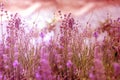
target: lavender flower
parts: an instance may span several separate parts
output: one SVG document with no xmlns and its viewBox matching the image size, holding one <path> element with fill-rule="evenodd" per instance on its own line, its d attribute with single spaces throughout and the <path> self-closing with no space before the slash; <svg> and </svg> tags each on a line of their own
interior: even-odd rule
<svg viewBox="0 0 120 80">
<path fill-rule="evenodd" d="M 40 37 L 43 39 L 45 36 L 46 35 L 42 32 L 40 33 Z"/>
<path fill-rule="evenodd" d="M 18 60 L 15 60 L 13 63 L 13 67 L 17 67 L 19 64 Z"/>
<path fill-rule="evenodd" d="M 0 42 L 0 55 L 4 54 L 4 50 L 3 45 L 4 47 L 3 43 Z"/>
<path fill-rule="evenodd" d="M 67 65 L 68 68 L 71 68 L 73 64 L 71 61 L 72 60 L 68 60 L 66 65 Z"/>
<path fill-rule="evenodd" d="M 98 36 L 98 32 L 96 30 L 93 35 L 96 39 Z"/>
<path fill-rule="evenodd" d="M 89 73 L 89 76 L 90 80 L 96 80 L 95 75 L 93 73 Z"/>
<path fill-rule="evenodd" d="M 107 80 L 105 79 L 105 75 L 104 72 L 105 74 L 105 69 L 103 64 L 101 60 L 97 59 L 94 59 L 94 63 L 95 69 L 96 75 L 95 73 L 97 80 Z"/>
<path fill-rule="evenodd" d="M 0 73 L 0 80 L 2 80 L 3 76 L 1 72 Z"/>
<path fill-rule="evenodd" d="M 114 74 L 115 76 L 119 76 L 120 74 L 120 64 L 115 62 L 114 64 L 113 62 Z"/>
<path fill-rule="evenodd" d="M 68 20 L 68 25 L 72 30 L 73 28 L 74 22 L 74 18 L 72 18 Z"/>
<path fill-rule="evenodd" d="M 19 18 L 15 20 L 15 26 L 18 30 L 19 29 L 20 23 L 21 22 L 20 18 Z"/>
<path fill-rule="evenodd" d="M 41 80 L 41 76 L 38 71 L 35 75 L 36 79 L 37 80 Z"/>
</svg>

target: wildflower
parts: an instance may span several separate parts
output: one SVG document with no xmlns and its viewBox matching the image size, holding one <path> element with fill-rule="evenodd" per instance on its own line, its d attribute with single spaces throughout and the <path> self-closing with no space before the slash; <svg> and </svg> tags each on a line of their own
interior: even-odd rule
<svg viewBox="0 0 120 80">
<path fill-rule="evenodd" d="M 119 22 L 120 22 L 120 17 L 116 20 Z"/>
<path fill-rule="evenodd" d="M 20 22 L 21 22 L 20 18 L 19 18 L 15 20 L 15 26 L 18 30 L 19 28 Z"/>
<path fill-rule="evenodd" d="M 50 64 L 49 63 L 49 61 L 45 59 L 41 59 L 40 64 L 41 62 L 42 66 L 45 66 L 48 67 L 46 65 Z M 44 67 L 44 68 L 45 68 L 45 67 Z"/>
<path fill-rule="evenodd" d="M 0 8 L 2 13 L 4 9 L 4 4 L 2 3 L 0 3 Z"/>
<path fill-rule="evenodd" d="M 36 73 L 36 78 L 39 78 L 40 74 L 39 76 L 39 73 Z"/>
<path fill-rule="evenodd" d="M 105 69 L 103 64 L 101 60 L 98 59 L 94 59 L 94 63 L 96 75 L 97 80 L 107 80 L 105 79 L 105 75 L 104 72 L 105 74 Z"/>
<path fill-rule="evenodd" d="M 3 76 L 1 72 L 0 73 L 0 80 L 2 80 Z"/>
<path fill-rule="evenodd" d="M 3 54 L 4 52 L 4 47 L 2 46 L 4 46 L 1 42 L 0 44 L 0 54 Z"/>
<path fill-rule="evenodd" d="M 15 60 L 13 63 L 13 67 L 17 67 L 19 64 L 18 60 Z"/>
<path fill-rule="evenodd" d="M 89 79 L 92 80 L 96 80 L 95 69 L 94 71 L 94 66 L 92 66 L 89 71 Z"/>
<path fill-rule="evenodd" d="M 98 32 L 96 30 L 93 35 L 96 39 L 98 36 Z"/>
<path fill-rule="evenodd" d="M 90 80 L 96 80 L 95 75 L 93 73 L 89 73 L 89 76 Z"/>
<path fill-rule="evenodd" d="M 37 80 L 41 79 L 41 75 L 37 72 L 35 75 L 36 79 Z"/>
<path fill-rule="evenodd" d="M 115 62 L 114 64 L 113 62 L 114 74 L 115 76 L 119 76 L 120 74 L 120 64 L 119 64 Z"/>
<path fill-rule="evenodd" d="M 71 60 L 68 60 L 66 65 L 67 65 L 68 68 L 72 67 L 73 63 L 72 64 Z"/>
<path fill-rule="evenodd" d="M 98 59 L 94 59 L 94 61 L 95 69 L 103 73 L 104 71 L 104 67 L 102 61 Z"/>
<path fill-rule="evenodd" d="M 44 34 L 42 31 L 40 34 L 41 39 L 42 38 L 43 39 L 45 35 Z"/>
<path fill-rule="evenodd" d="M 68 20 L 68 24 L 71 29 L 73 29 L 74 22 L 74 18 L 72 18 Z"/>
</svg>

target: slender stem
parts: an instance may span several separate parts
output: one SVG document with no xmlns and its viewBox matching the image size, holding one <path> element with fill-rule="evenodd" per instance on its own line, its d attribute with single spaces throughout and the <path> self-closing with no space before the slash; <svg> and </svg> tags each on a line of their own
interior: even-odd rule
<svg viewBox="0 0 120 80">
<path fill-rule="evenodd" d="M 3 29 L 3 24 L 2 20 L 3 14 L 0 14 L 1 19 L 0 23 L 1 22 L 0 26 L 1 24 L 1 36 L 3 47 L 3 51 L 4 53 L 4 48 L 5 48 L 4 44 L 4 40 Z"/>
<path fill-rule="evenodd" d="M 0 14 L 1 20 L 1 36 L 2 38 L 3 31 L 2 20 L 2 14 Z"/>
</svg>

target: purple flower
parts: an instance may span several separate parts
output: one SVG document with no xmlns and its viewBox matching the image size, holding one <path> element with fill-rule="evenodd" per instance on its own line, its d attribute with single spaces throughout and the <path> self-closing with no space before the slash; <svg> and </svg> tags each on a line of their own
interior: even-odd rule
<svg viewBox="0 0 120 80">
<path fill-rule="evenodd" d="M 93 34 L 96 39 L 98 36 L 98 32 L 96 31 L 95 30 L 94 34 Z"/>
<path fill-rule="evenodd" d="M 120 75 L 120 64 L 119 64 L 115 62 L 114 64 L 113 62 L 114 74 L 116 76 Z"/>
<path fill-rule="evenodd" d="M 13 63 L 13 66 L 16 67 L 19 65 L 18 59 L 17 61 L 16 59 Z"/>
<path fill-rule="evenodd" d="M 104 73 L 104 66 L 102 62 L 102 60 L 96 59 L 94 59 L 94 64 L 96 71 L 100 73 Z"/>
<path fill-rule="evenodd" d="M 3 46 L 4 46 L 0 41 L 0 54 L 1 56 L 4 52 L 4 50 Z"/>
<path fill-rule="evenodd" d="M 1 72 L 0 73 L 0 80 L 2 80 L 3 76 Z"/>
<path fill-rule="evenodd" d="M 89 76 L 90 80 L 96 80 L 96 78 L 94 74 L 93 73 L 89 73 Z"/>
<path fill-rule="evenodd" d="M 18 30 L 19 29 L 20 23 L 21 22 L 20 18 L 19 18 L 15 20 L 15 26 Z"/>
<path fill-rule="evenodd" d="M 97 79 L 95 80 L 106 80 L 105 75 L 105 70 L 102 60 L 96 59 L 94 59 L 94 66 L 96 67 L 94 67 L 96 74 L 95 74 Z"/>
<path fill-rule="evenodd" d="M 102 55 L 101 50 L 99 46 L 96 46 L 94 50 L 94 58 L 96 59 L 100 59 L 101 60 L 103 56 L 103 53 Z"/>
<path fill-rule="evenodd" d="M 68 68 L 72 67 L 73 63 L 72 64 L 71 60 L 68 60 L 66 65 L 67 65 Z"/>
<path fill-rule="evenodd" d="M 41 39 L 42 38 L 43 39 L 45 35 L 44 34 L 42 31 L 40 34 Z"/>
<path fill-rule="evenodd" d="M 41 61 L 41 64 L 46 65 L 49 63 L 48 60 L 44 59 L 41 59 L 40 63 Z"/>
<path fill-rule="evenodd" d="M 72 29 L 74 24 L 74 19 L 72 18 L 68 20 L 69 27 Z"/>
<path fill-rule="evenodd" d="M 37 80 L 41 79 L 41 75 L 37 72 L 35 75 L 36 79 Z"/>
<path fill-rule="evenodd" d="M 120 17 L 116 20 L 119 22 L 120 22 Z"/>
</svg>

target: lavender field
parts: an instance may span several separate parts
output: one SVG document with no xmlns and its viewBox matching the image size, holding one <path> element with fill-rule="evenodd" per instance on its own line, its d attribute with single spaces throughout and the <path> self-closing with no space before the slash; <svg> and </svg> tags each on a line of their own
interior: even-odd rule
<svg viewBox="0 0 120 80">
<path fill-rule="evenodd" d="M 9 12 L 4 8 L 4 4 L 1 3 L 0 6 L 0 80 L 120 80 L 120 16 L 115 19 L 114 19 L 109 15 L 105 15 L 107 18 L 102 23 L 100 20 L 99 25 L 100 27 L 93 28 L 91 25 L 95 23 L 94 22 L 90 22 L 84 23 L 84 26 L 79 23 L 80 21 L 75 18 L 72 14 L 73 13 L 63 14 L 61 10 L 57 12 L 59 18 L 57 22 L 56 18 L 44 28 L 40 30 L 38 28 L 39 24 L 38 26 L 36 22 L 31 22 L 31 27 L 30 29 L 28 23 L 26 23 L 27 20 L 18 13 L 13 14 L 9 14 Z M 2 20 L 5 18 L 7 20 Z"/>
</svg>

